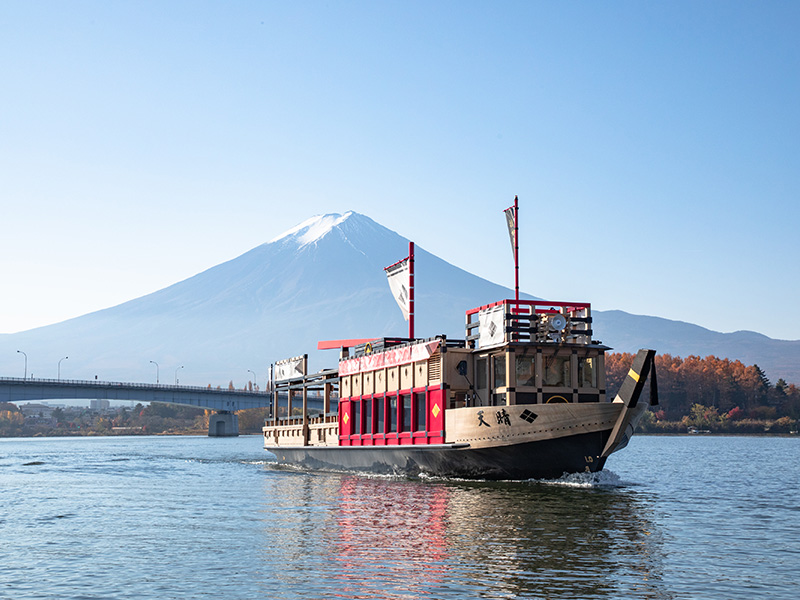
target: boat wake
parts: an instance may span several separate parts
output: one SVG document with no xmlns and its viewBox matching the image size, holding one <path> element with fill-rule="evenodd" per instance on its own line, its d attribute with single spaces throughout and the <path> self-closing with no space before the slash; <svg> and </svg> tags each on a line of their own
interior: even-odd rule
<svg viewBox="0 0 800 600">
<path fill-rule="evenodd" d="M 593 473 L 579 473 L 565 474 L 556 479 L 535 479 L 530 481 L 540 484 L 578 488 L 613 488 L 624 487 L 626 484 L 621 480 L 619 476 L 611 471 L 605 470 Z"/>
</svg>

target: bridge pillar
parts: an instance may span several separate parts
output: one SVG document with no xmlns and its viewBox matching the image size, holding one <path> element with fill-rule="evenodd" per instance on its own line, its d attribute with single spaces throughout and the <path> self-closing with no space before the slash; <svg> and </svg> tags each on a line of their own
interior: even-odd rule
<svg viewBox="0 0 800 600">
<path fill-rule="evenodd" d="M 209 415 L 209 425 L 208 436 L 213 437 L 234 437 L 239 435 L 238 420 L 238 416 L 234 413 L 227 411 L 219 411 Z"/>
</svg>

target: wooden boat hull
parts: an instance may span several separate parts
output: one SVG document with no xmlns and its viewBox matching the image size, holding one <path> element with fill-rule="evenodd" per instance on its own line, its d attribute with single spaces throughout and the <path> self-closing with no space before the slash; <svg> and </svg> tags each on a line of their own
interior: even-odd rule
<svg viewBox="0 0 800 600">
<path fill-rule="evenodd" d="M 596 472 L 602 469 L 606 459 L 599 457 L 612 432 L 607 430 L 518 443 L 475 448 L 468 444 L 449 444 L 414 446 L 349 447 L 335 446 L 286 446 L 265 448 L 276 455 L 278 463 L 314 470 L 343 471 L 414 476 L 424 474 L 441 477 L 496 480 L 552 479 L 567 473 Z"/>
<path fill-rule="evenodd" d="M 648 406 L 638 401 L 654 359 L 655 351 L 644 349 L 637 354 L 614 402 L 568 402 L 563 395 L 558 403 L 508 404 L 447 408 L 442 416 L 443 392 L 439 387 L 428 397 L 426 428 L 418 430 L 408 426 L 416 423 L 412 404 L 406 419 L 395 398 L 383 405 L 386 412 L 397 411 L 391 419 L 366 420 L 352 405 L 362 403 L 360 388 L 354 396 L 349 388 L 338 421 L 311 423 L 306 416 L 302 421 L 264 427 L 265 449 L 275 454 L 280 463 L 308 469 L 411 475 L 427 474 L 442 477 L 500 480 L 550 479 L 573 473 L 601 471 L 609 454 L 625 447 Z M 651 403 L 657 401 L 653 376 L 651 380 Z M 370 422 L 371 433 L 359 433 L 365 422 Z M 348 420 L 362 426 L 350 427 Z M 389 429 L 375 434 L 374 429 Z"/>
</svg>

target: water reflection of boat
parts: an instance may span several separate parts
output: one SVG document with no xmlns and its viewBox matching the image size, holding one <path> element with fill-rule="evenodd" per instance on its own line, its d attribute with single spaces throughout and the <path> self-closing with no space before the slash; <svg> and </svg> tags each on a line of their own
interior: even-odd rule
<svg viewBox="0 0 800 600">
<path fill-rule="evenodd" d="M 538 484 L 425 482 L 329 475 L 340 480 L 339 492 L 330 509 L 332 518 L 319 522 L 316 531 L 325 561 L 343 596 L 357 598 L 453 597 L 456 590 L 463 597 L 619 598 L 624 597 L 670 598 L 661 581 L 663 553 L 661 535 L 648 504 L 626 489 L 590 489 Z"/>
<path fill-rule="evenodd" d="M 336 528 L 326 546 L 333 562 L 339 566 L 338 571 L 344 597 L 364 598 L 364 587 L 381 590 L 381 598 L 405 597 L 403 593 L 414 592 L 419 585 L 435 586 L 444 583 L 448 563 L 447 516 L 449 490 L 443 486 L 403 485 L 396 481 L 368 479 L 345 476 L 341 481 L 338 508 L 335 513 Z M 396 589 L 390 591 L 385 588 L 390 581 Z"/>
</svg>

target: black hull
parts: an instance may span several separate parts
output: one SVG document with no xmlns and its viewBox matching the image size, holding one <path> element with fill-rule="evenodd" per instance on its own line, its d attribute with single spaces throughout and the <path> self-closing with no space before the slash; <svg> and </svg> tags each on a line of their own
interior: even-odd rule
<svg viewBox="0 0 800 600">
<path fill-rule="evenodd" d="M 423 473 L 435 476 L 474 479 L 503 480 L 556 479 L 566 473 L 602 471 L 606 458 L 599 458 L 610 432 L 605 431 L 510 445 L 485 448 L 472 448 L 467 445 L 336 447 L 313 446 L 299 447 L 268 447 L 277 457 L 279 463 L 317 470 L 350 471 L 415 476 Z"/>
</svg>

